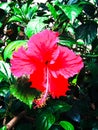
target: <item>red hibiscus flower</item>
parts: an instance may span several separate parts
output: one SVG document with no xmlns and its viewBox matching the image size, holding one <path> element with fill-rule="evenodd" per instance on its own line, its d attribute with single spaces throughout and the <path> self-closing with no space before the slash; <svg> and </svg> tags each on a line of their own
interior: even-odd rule
<svg viewBox="0 0 98 130">
<path fill-rule="evenodd" d="M 71 77 L 80 72 L 81 68 L 83 67 L 83 63 L 82 58 L 78 55 L 77 55 L 71 50 L 66 47 L 61 46 L 57 44 L 59 41 L 58 37 L 58 33 L 50 30 L 45 30 L 41 32 L 38 32 L 40 33 L 34 35 L 29 39 L 28 44 L 28 48 L 26 49 L 22 47 L 18 49 L 18 51 L 13 53 L 13 57 L 11 60 L 11 68 L 12 72 L 15 76 L 19 77 L 25 74 L 30 76 L 30 80 L 32 83 L 31 87 L 36 89 L 42 92 L 41 98 L 40 98 L 34 101 L 37 105 L 37 107 L 39 107 L 45 104 L 46 100 L 48 97 L 48 95 L 51 95 L 54 99 L 55 97 L 59 98 L 61 96 L 65 96 L 66 92 L 68 89 L 69 84 L 68 83 L 68 78 Z"/>
</svg>

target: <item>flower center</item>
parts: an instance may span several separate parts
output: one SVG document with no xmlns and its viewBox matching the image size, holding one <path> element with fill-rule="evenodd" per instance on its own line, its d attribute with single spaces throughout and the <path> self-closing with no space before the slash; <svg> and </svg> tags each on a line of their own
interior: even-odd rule
<svg viewBox="0 0 98 130">
<path fill-rule="evenodd" d="M 48 65 L 49 61 L 47 61 L 49 60 L 45 61 L 45 64 Z"/>
</svg>

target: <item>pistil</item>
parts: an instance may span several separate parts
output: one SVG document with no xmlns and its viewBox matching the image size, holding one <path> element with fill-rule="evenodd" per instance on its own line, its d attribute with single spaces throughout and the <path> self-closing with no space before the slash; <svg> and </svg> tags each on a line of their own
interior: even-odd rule
<svg viewBox="0 0 98 130">
<path fill-rule="evenodd" d="M 37 108 L 35 107 L 40 108 L 46 105 L 46 102 L 48 98 L 49 86 L 49 77 L 48 66 L 46 69 L 46 87 L 45 91 L 41 94 L 40 98 L 37 99 L 33 102 L 37 105 L 33 108 Z"/>
</svg>

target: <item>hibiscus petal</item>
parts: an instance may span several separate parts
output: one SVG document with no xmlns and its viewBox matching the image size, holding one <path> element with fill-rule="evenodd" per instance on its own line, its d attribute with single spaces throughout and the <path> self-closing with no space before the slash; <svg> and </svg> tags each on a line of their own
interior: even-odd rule
<svg viewBox="0 0 98 130">
<path fill-rule="evenodd" d="M 25 49 L 22 47 L 18 49 L 18 51 L 13 53 L 13 58 L 10 60 L 11 64 L 11 70 L 14 75 L 18 77 L 19 77 L 25 74 L 29 74 L 33 73 L 33 72 L 36 68 L 36 64 L 34 64 L 38 61 L 36 60 L 35 62 L 35 59 L 27 53 Z"/>
<path fill-rule="evenodd" d="M 60 75 L 56 78 L 55 79 L 53 75 L 52 77 L 52 73 L 49 80 L 50 86 L 50 91 L 49 89 L 50 95 L 54 98 L 59 98 L 61 96 L 65 96 L 67 91 L 68 89 L 69 91 L 68 85 L 69 87 L 68 81 L 69 80 Z"/>
<path fill-rule="evenodd" d="M 61 74 L 63 76 L 66 78 L 67 78 L 71 77 L 80 72 L 81 68 L 84 66 L 83 63 L 82 58 L 78 55 L 77 55 L 71 50 L 66 47 L 60 46 L 58 46 L 58 47 L 60 51 L 59 55 L 56 60 L 54 64 L 50 64 L 50 66 L 49 66 L 51 70 L 52 76 L 53 74 L 55 78 L 56 77 Z"/>
<path fill-rule="evenodd" d="M 40 67 L 38 67 L 35 72 L 30 75 L 30 80 L 28 81 L 32 82 L 31 88 L 35 88 L 40 91 L 43 92 L 45 90 L 46 84 L 46 73 L 44 68 L 42 67 L 38 68 Z"/>
<path fill-rule="evenodd" d="M 40 33 L 34 35 L 29 39 L 28 44 L 28 50 L 29 54 L 31 52 L 33 56 L 37 57 L 40 61 L 44 62 L 48 61 L 46 62 L 50 61 L 53 62 L 51 61 L 55 60 L 58 55 L 58 49 L 57 42 L 59 41 L 58 38 L 58 33 L 56 32 L 54 32 L 50 30 L 45 30 L 41 32 L 38 32 Z"/>
</svg>

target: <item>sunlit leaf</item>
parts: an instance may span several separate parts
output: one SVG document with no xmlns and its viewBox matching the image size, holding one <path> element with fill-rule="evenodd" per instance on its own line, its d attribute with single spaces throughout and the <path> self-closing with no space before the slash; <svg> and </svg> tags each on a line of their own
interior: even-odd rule
<svg viewBox="0 0 98 130">
<path fill-rule="evenodd" d="M 79 75 L 75 76 L 73 80 L 72 79 L 72 84 L 75 85 L 77 84 L 78 76 Z"/>
<path fill-rule="evenodd" d="M 11 16 L 13 17 L 9 18 L 8 22 L 23 22 L 23 19 L 19 16 Z"/>
<path fill-rule="evenodd" d="M 9 88 L 8 87 L 0 86 L 0 96 L 5 97 L 8 92 L 9 92 Z"/>
<path fill-rule="evenodd" d="M 96 0 L 96 4 L 98 5 L 98 0 Z"/>
<path fill-rule="evenodd" d="M 61 36 L 59 44 L 66 46 L 71 47 L 75 44 L 76 44 L 76 41 L 72 39 L 66 39 L 62 37 Z"/>
<path fill-rule="evenodd" d="M 28 7 L 28 11 L 26 15 L 26 18 L 30 20 L 32 17 L 33 19 L 33 17 L 36 13 L 38 9 L 38 5 L 34 5 L 33 7 Z"/>
<path fill-rule="evenodd" d="M 46 24 L 43 22 L 48 18 L 44 17 L 38 17 L 34 19 L 30 19 L 32 20 L 28 23 L 26 28 L 25 29 L 25 34 L 30 38 L 32 35 L 37 33 L 43 30 L 44 29 L 45 29 Z"/>
<path fill-rule="evenodd" d="M 67 4 L 70 5 L 74 4 L 78 2 L 78 0 L 69 0 Z"/>
<path fill-rule="evenodd" d="M 10 43 L 8 45 L 5 49 L 4 52 L 4 58 L 6 61 L 7 58 L 11 58 L 13 51 L 17 50 L 20 46 L 25 46 L 27 42 L 27 40 L 16 40 L 18 41 L 13 41 Z"/>
<path fill-rule="evenodd" d="M 11 79 L 11 73 L 9 64 L 4 62 L 5 61 L 0 61 L 0 82 L 3 80 L 7 80 L 5 81 L 9 80 L 10 77 Z"/>
<path fill-rule="evenodd" d="M 2 126 L 4 127 L 0 128 L 0 130 L 7 130 L 7 127 L 6 126 Z"/>
<path fill-rule="evenodd" d="M 36 98 L 36 97 L 38 94 L 38 92 L 34 89 L 31 88 L 26 85 L 23 87 L 21 83 L 20 86 L 15 85 L 11 85 L 10 87 L 10 91 L 12 95 L 21 101 L 26 104 L 31 108 L 32 108 L 32 106 L 34 98 Z"/>
<path fill-rule="evenodd" d="M 78 39 L 77 42 L 78 45 L 83 45 L 84 43 L 85 42 L 81 39 Z"/>
<path fill-rule="evenodd" d="M 57 11 L 55 9 L 52 5 L 53 4 L 47 3 L 47 6 L 51 13 L 55 20 L 56 19 L 57 19 L 58 14 L 57 16 Z"/>
<path fill-rule="evenodd" d="M 80 5 L 75 4 L 73 5 L 58 5 L 63 11 L 71 21 L 73 23 L 76 18 L 82 11 L 82 7 L 78 6 Z"/>
<path fill-rule="evenodd" d="M 0 70 L 0 82 L 3 80 L 7 80 L 7 79 L 6 75 L 2 72 Z"/>
<path fill-rule="evenodd" d="M 20 8 L 18 7 L 13 7 L 13 10 L 15 15 L 13 16 L 18 15 L 20 15 L 21 17 L 22 13 L 22 12 Z"/>
<path fill-rule="evenodd" d="M 74 127 L 70 122 L 66 121 L 60 121 L 60 123 L 59 123 L 64 129 L 65 130 L 75 130 Z"/>
<path fill-rule="evenodd" d="M 53 114 L 49 111 L 45 111 L 41 113 L 40 114 L 37 118 L 36 120 L 36 124 L 37 130 L 49 130 L 50 127 L 54 124 L 55 120 L 55 118 Z"/>
<path fill-rule="evenodd" d="M 0 29 L 2 27 L 2 23 L 0 21 Z"/>
<path fill-rule="evenodd" d="M 23 4 L 22 8 L 21 6 L 21 11 L 24 12 L 22 13 L 26 15 L 28 11 L 27 2 L 26 4 Z"/>
<path fill-rule="evenodd" d="M 72 35 L 74 35 L 75 34 L 73 26 L 71 26 L 70 24 L 66 27 L 66 31 L 70 33 Z"/>
<path fill-rule="evenodd" d="M 0 8 L 7 11 L 7 13 L 10 9 L 8 2 L 1 2 L 0 4 Z"/>
</svg>

